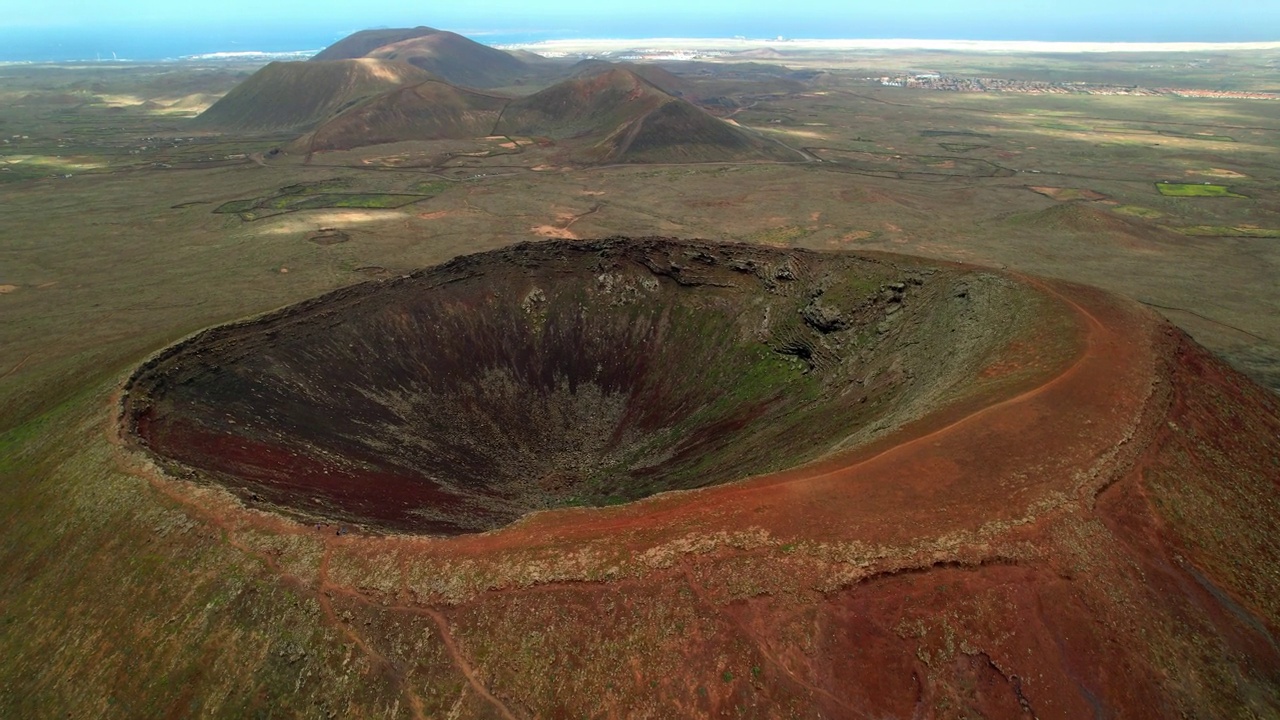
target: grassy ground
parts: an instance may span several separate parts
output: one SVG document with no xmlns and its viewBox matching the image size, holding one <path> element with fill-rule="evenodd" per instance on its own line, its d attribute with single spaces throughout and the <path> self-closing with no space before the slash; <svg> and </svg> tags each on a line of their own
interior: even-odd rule
<svg viewBox="0 0 1280 720">
<path fill-rule="evenodd" d="M 1156 187 L 1162 195 L 1171 197 L 1242 198 L 1249 197 L 1231 191 L 1229 187 L 1222 185 L 1217 185 L 1206 183 L 1197 184 L 1157 183 Z"/>
</svg>

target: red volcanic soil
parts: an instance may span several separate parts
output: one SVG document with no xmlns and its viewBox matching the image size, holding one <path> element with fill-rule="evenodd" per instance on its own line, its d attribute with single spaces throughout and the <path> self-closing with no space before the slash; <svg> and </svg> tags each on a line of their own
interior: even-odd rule
<svg viewBox="0 0 1280 720">
<path fill-rule="evenodd" d="M 478 699 L 473 713 L 509 717 L 627 716 L 876 717 L 1177 717 L 1275 716 L 1280 710 L 1280 652 L 1274 640 L 1279 615 L 1280 402 L 1137 304 L 1092 288 L 945 265 L 926 277 L 909 258 L 878 258 L 885 273 L 924 277 L 900 303 L 914 314 L 871 351 L 902 359 L 899 378 L 882 389 L 887 404 L 921 411 L 852 416 L 833 385 L 827 402 L 789 406 L 767 426 L 799 412 L 825 451 L 807 459 L 784 429 L 767 436 L 747 418 L 710 465 L 732 476 L 743 467 L 726 461 L 765 436 L 776 441 L 794 467 L 616 506 L 542 511 L 501 529 L 450 538 L 318 534 L 324 556 L 317 567 L 263 548 L 262 536 L 310 537 L 314 530 L 159 474 L 152 483 L 326 604 L 330 618 L 400 672 L 398 690 L 427 716 L 440 683 L 465 682 Z M 1006 325 L 972 347 L 956 340 L 914 351 L 957 299 L 957 287 L 974 301 L 1004 285 L 1003 311 L 976 309 L 973 322 Z M 420 618 L 441 635 L 457 675 L 433 675 L 398 651 L 404 630 Z M 199 338 L 139 371 L 124 407 L 126 421 L 164 403 L 166 363 L 201 344 Z M 861 318 L 826 285 L 830 305 L 801 323 L 821 339 L 880 318 Z M 844 381 L 895 367 L 869 357 L 849 376 L 816 363 L 807 370 Z M 669 273 L 686 246 L 649 246 L 645 256 Z M 856 435 L 827 432 L 851 417 L 885 429 Z M 967 361 L 949 366 L 933 348 L 950 348 Z M 797 313 L 811 297 L 811 285 L 794 298 Z M 660 292 L 688 287 L 665 275 Z M 786 256 L 751 256 L 778 268 Z M 835 354 L 835 369 L 862 355 Z M 738 251 L 731 245 L 715 260 L 728 263 Z M 926 379 L 914 358 L 938 370 Z"/>
</svg>

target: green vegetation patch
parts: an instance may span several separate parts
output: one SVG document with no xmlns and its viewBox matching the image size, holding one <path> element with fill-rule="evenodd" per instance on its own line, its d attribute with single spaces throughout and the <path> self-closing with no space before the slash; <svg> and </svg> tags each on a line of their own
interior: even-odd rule
<svg viewBox="0 0 1280 720">
<path fill-rule="evenodd" d="M 285 196 L 312 195 L 346 189 L 350 186 L 350 182 L 344 178 L 331 178 L 323 180 L 286 186 L 281 188 L 276 192 L 274 196 Z"/>
<path fill-rule="evenodd" d="M 429 196 L 435 196 L 442 193 L 451 187 L 453 183 L 450 181 L 439 179 L 432 179 L 415 182 L 408 188 L 407 192 L 414 194 Z"/>
<path fill-rule="evenodd" d="M 43 155 L 10 155 L 0 154 L 0 182 L 13 182 L 78 174 L 98 170 L 106 166 L 97 160 L 87 157 L 61 157 L 53 153 L 66 151 L 55 147 L 50 147 L 40 151 L 50 153 Z"/>
<path fill-rule="evenodd" d="M 748 237 L 748 241 L 756 244 L 779 245 L 789 245 L 802 238 L 808 234 L 808 230 L 798 226 L 785 226 L 785 227 L 765 229 L 752 234 Z"/>
<path fill-rule="evenodd" d="M 19 182 L 48 177 L 51 173 L 45 168 L 35 164 L 20 164 L 8 164 L 0 165 L 0 183 L 7 182 Z"/>
<path fill-rule="evenodd" d="M 1248 196 L 1232 192 L 1228 186 L 1211 184 L 1187 183 L 1156 183 L 1156 187 L 1162 195 L 1172 197 L 1218 197 L 1247 198 Z"/>
<path fill-rule="evenodd" d="M 983 159 L 946 156 L 877 153 L 829 148 L 809 148 L 810 152 L 825 162 L 825 168 L 834 171 L 903 179 L 913 176 L 977 177 L 1009 177 L 1014 172 Z"/>
<path fill-rule="evenodd" d="M 1247 226 L 1221 226 L 1201 225 L 1173 228 L 1179 233 L 1190 236 L 1219 237 L 1270 238 L 1280 238 L 1280 229 L 1274 228 L 1266 228 Z"/>
<path fill-rule="evenodd" d="M 252 220 L 272 215 L 272 210 L 281 211 L 296 209 L 294 205 L 306 198 L 347 188 L 350 184 L 348 180 L 343 178 L 331 178 L 323 180 L 294 184 L 282 187 L 270 195 L 264 197 L 235 200 L 224 203 L 212 211 L 217 214 L 240 214 L 244 220 Z"/>
<path fill-rule="evenodd" d="M 289 206 L 291 210 L 335 208 L 389 209 L 401 207 L 424 199 L 421 195 L 377 193 L 353 193 L 351 194 L 325 194 L 310 196 Z"/>
<path fill-rule="evenodd" d="M 257 205 L 260 199 L 246 199 L 242 200 L 235 200 L 224 203 L 213 210 L 214 214 L 229 214 L 242 213 L 252 211 Z"/>
<path fill-rule="evenodd" d="M 305 202 L 315 196 L 301 195 L 297 196 L 289 195 L 284 196 L 271 197 L 259 200 L 248 210 L 285 210 L 294 209 L 294 206 Z"/>
<path fill-rule="evenodd" d="M 885 282 L 884 278 L 874 276 L 852 275 L 840 282 L 834 282 L 824 288 L 820 297 L 825 301 L 844 307 L 855 307 L 866 301 L 872 296 L 883 288 Z"/>
<path fill-rule="evenodd" d="M 338 208 L 381 209 L 393 209 L 426 199 L 432 195 L 424 193 L 349 193 L 319 192 L 322 188 L 335 187 L 336 180 L 290 186 L 281 189 L 271 196 L 229 201 L 215 208 L 212 212 L 220 214 L 238 214 L 244 221 L 252 221 L 277 214 L 302 210 Z"/>
<path fill-rule="evenodd" d="M 1112 211 L 1118 214 L 1145 219 L 1152 220 L 1162 218 L 1165 214 L 1157 210 L 1140 206 L 1126 205 L 1113 207 Z"/>
</svg>

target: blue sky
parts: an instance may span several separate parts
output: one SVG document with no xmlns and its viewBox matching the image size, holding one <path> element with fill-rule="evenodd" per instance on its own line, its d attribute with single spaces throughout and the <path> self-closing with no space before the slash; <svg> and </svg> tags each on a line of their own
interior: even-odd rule
<svg viewBox="0 0 1280 720">
<path fill-rule="evenodd" d="M 183 54 L 240 49 L 277 50 L 318 48 L 358 28 L 426 25 L 458 31 L 484 41 L 501 42 L 562 37 L 726 36 L 773 37 L 899 37 L 958 39 L 1100 41 L 1280 41 L 1280 0 L 779 0 L 644 0 L 628 3 L 625 12 L 607 0 L 441 2 L 428 0 L 381 0 L 365 3 L 337 0 L 0 0 L 0 58 L 38 51 L 74 56 L 123 50 L 122 56 Z"/>
<path fill-rule="evenodd" d="M 1231 31 L 1280 38 L 1280 2 L 1273 0 L 798 0 L 645 0 L 625 4 L 632 9 L 624 12 L 606 0 L 489 0 L 474 3 L 389 0 L 367 3 L 337 0 L 43 0 L 38 2 L 0 1 L 5 26 L 52 27 L 188 25 L 193 22 L 228 26 L 272 22 L 296 22 L 304 26 L 398 26 L 422 24 L 472 29 L 545 31 L 576 26 L 626 28 L 638 22 L 647 27 L 731 27 L 738 23 L 753 27 L 768 23 L 825 33 L 869 27 L 886 30 L 892 27 L 909 34 L 913 27 L 951 25 L 958 28 L 1012 27 L 1051 33 L 1060 24 L 1082 31 L 1108 32 L 1118 30 L 1142 35 L 1147 27 L 1180 28 L 1186 33 Z"/>
</svg>

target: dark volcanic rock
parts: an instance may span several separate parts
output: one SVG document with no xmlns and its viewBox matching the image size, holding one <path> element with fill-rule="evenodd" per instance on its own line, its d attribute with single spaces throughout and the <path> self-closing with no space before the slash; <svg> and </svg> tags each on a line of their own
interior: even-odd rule
<svg viewBox="0 0 1280 720">
<path fill-rule="evenodd" d="M 850 325 L 850 321 L 840 309 L 822 303 L 820 297 L 815 297 L 809 304 L 804 307 L 801 313 L 806 323 L 823 333 L 829 333 L 847 329 Z"/>
<path fill-rule="evenodd" d="M 918 267 L 907 259 L 829 254 L 702 242 L 621 239 L 528 244 L 466 257 L 404 277 L 352 286 L 266 316 L 205 331 L 143 365 L 130 383 L 124 414 L 133 436 L 164 463 L 290 513 L 390 530 L 452 534 L 497 528 L 537 509 L 625 502 L 663 491 L 707 486 L 804 462 L 908 420 L 963 380 L 997 346 L 992 343 L 943 344 L 951 328 L 979 338 L 985 304 L 954 302 L 958 282 L 967 283 L 970 294 L 1015 292 L 951 267 L 930 274 L 887 332 L 875 332 L 889 304 L 875 291 Z"/>
</svg>

